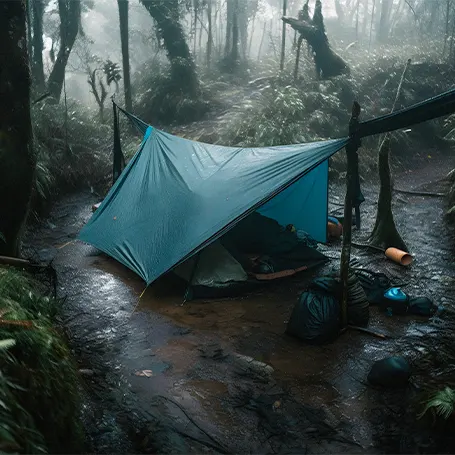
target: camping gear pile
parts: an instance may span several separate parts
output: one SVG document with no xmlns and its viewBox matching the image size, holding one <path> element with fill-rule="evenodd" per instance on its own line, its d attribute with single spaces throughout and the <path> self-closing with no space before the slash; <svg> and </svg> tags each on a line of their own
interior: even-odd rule
<svg viewBox="0 0 455 455">
<path fill-rule="evenodd" d="M 401 315 L 409 314 L 429 317 L 435 314 L 437 309 L 432 300 L 426 297 L 411 297 L 402 291 L 400 287 L 393 286 L 391 281 L 384 273 L 375 273 L 364 269 L 352 268 L 349 274 L 348 281 L 348 325 L 364 328 L 368 326 L 369 320 L 369 304 L 378 306 L 380 310 L 390 315 L 394 314 Z M 337 276 L 329 276 L 314 279 L 300 297 L 292 312 L 287 326 L 286 333 L 307 343 L 316 344 L 322 344 L 332 341 L 340 332 L 340 305 L 342 293 L 341 282 Z"/>
</svg>

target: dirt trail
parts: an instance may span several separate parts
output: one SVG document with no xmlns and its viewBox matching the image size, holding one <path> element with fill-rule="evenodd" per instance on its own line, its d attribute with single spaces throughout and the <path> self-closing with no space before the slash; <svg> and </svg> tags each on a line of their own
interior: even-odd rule
<svg viewBox="0 0 455 455">
<path fill-rule="evenodd" d="M 391 335 L 386 341 L 355 332 L 347 332 L 334 343 L 325 347 L 306 346 L 284 335 L 287 320 L 299 294 L 311 277 L 308 273 L 281 283 L 272 289 L 239 299 L 182 303 L 182 289 L 170 289 L 165 280 L 147 290 L 137 307 L 144 285 L 138 277 L 113 260 L 100 254 L 92 247 L 76 242 L 60 247 L 73 240 L 91 214 L 91 204 L 97 202 L 89 193 L 67 197 L 57 204 L 46 226 L 29 237 L 28 242 L 43 260 L 53 258 L 59 277 L 61 295 L 67 296 L 64 311 L 72 345 L 82 367 L 91 370 L 91 376 L 83 376 L 87 391 L 86 422 L 91 431 L 93 451 L 106 453 L 149 452 L 199 453 L 208 451 L 222 453 L 401 453 L 415 453 L 423 439 L 403 437 L 405 397 L 413 394 L 412 386 L 407 392 L 377 391 L 366 385 L 366 376 L 373 362 L 391 353 L 407 353 L 406 336 L 431 327 L 431 322 L 414 317 L 388 317 L 371 308 L 370 328 Z M 390 263 L 383 256 L 362 250 L 352 251 L 357 259 L 368 268 L 387 272 L 410 282 L 406 289 L 412 296 L 425 295 L 446 306 L 455 303 L 454 284 L 455 271 L 450 240 L 454 236 L 442 225 L 443 199 L 400 194 L 395 196 L 396 221 L 416 260 L 406 269 Z M 401 189 L 414 188 L 443 176 L 455 163 L 453 158 L 441 156 L 415 171 L 398 176 Z M 359 242 L 374 222 L 377 186 L 363 186 L 367 201 L 362 207 L 363 231 L 355 236 Z M 322 248 L 334 260 L 316 275 L 338 266 L 339 246 Z M 330 201 L 342 200 L 342 188 L 332 186 Z"/>
</svg>

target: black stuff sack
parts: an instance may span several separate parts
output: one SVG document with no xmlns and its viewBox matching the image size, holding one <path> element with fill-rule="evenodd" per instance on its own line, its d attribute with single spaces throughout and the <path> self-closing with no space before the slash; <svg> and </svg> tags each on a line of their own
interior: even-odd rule
<svg viewBox="0 0 455 455">
<path fill-rule="evenodd" d="M 294 308 L 287 326 L 286 333 L 302 340 L 310 344 L 323 344 L 332 341 L 337 335 L 339 331 L 340 311 L 338 302 L 334 296 L 329 293 L 313 289 L 309 289 L 301 294 L 298 302 Z"/>
<path fill-rule="evenodd" d="M 433 301 L 426 297 L 417 297 L 415 298 L 411 298 L 409 302 L 409 308 L 408 313 L 415 315 L 430 317 L 434 315 L 437 310 L 437 306 L 433 302 Z"/>
<path fill-rule="evenodd" d="M 391 357 L 385 358 L 374 363 L 367 378 L 372 385 L 393 388 L 404 388 L 408 383 L 411 373 L 411 369 L 409 364 L 403 356 L 393 356 Z"/>
</svg>

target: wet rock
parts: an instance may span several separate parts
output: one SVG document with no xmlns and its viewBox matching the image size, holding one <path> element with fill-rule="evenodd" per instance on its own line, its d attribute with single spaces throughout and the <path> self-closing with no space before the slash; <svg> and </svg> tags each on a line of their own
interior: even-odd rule
<svg viewBox="0 0 455 455">
<path fill-rule="evenodd" d="M 367 378 L 369 382 L 373 385 L 394 388 L 401 388 L 406 387 L 411 376 L 411 372 L 410 365 L 404 357 L 400 356 L 394 356 L 385 358 L 374 363 Z"/>
<path fill-rule="evenodd" d="M 234 354 L 232 357 L 233 361 L 240 371 L 245 374 L 249 374 L 254 377 L 260 377 L 264 379 L 269 379 L 274 371 L 273 367 L 262 362 L 255 360 L 251 357 L 238 354 Z"/>
</svg>

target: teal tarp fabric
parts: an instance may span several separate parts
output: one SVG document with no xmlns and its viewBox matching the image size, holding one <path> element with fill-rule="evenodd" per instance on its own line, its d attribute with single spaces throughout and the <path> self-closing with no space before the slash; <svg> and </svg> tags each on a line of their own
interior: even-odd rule
<svg viewBox="0 0 455 455">
<path fill-rule="evenodd" d="M 143 142 L 98 209 L 80 233 L 79 239 L 95 246 L 137 273 L 148 284 L 192 256 L 228 231 L 239 221 L 281 193 L 287 213 L 278 215 L 283 221 L 295 219 L 298 226 L 303 219 L 316 220 L 326 228 L 327 218 L 327 159 L 347 144 L 348 138 L 296 145 L 265 148 L 238 148 L 210 145 L 188 140 L 148 127 Z M 322 181 L 321 188 L 319 217 L 316 206 L 313 212 L 301 213 L 300 198 L 293 193 L 300 186 L 304 193 L 310 185 L 319 186 L 316 177 L 322 173 L 326 175 Z M 323 164 L 308 181 L 301 178 Z M 282 210 L 270 203 L 270 213 Z M 307 194 L 300 194 L 303 202 Z"/>
</svg>

